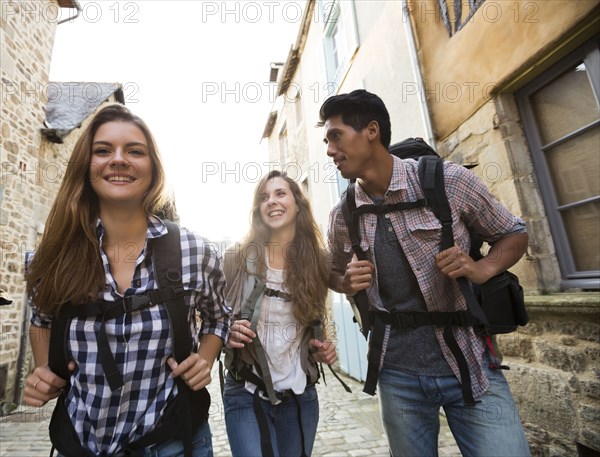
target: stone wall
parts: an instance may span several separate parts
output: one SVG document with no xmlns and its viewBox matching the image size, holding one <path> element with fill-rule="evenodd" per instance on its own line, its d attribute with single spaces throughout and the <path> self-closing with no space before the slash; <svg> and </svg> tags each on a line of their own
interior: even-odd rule
<svg viewBox="0 0 600 457">
<path fill-rule="evenodd" d="M 528 298 L 527 303 L 530 321 L 527 326 L 515 333 L 498 337 L 499 343 L 506 362 L 511 368 L 506 374 L 527 432 L 528 439 L 535 456 L 554 456 L 577 455 L 576 443 L 598 451 L 600 447 L 600 363 L 600 295 L 596 293 L 542 295 Z"/>
<path fill-rule="evenodd" d="M 527 143 L 520 125 L 519 116 L 513 97 L 507 94 L 499 96 L 487 103 L 455 131 L 436 146 L 442 156 L 458 163 L 479 163 L 473 170 L 488 186 L 504 205 L 525 220 L 529 231 L 529 248 L 525 257 L 511 270 L 518 274 L 525 289 L 530 322 L 527 326 L 514 333 L 498 337 L 499 347 L 511 369 L 506 372 L 525 427 L 533 456 L 554 456 L 577 455 L 576 443 L 600 451 L 600 433 L 597 426 L 600 415 L 600 294 L 596 292 L 575 294 L 547 293 L 560 290 L 560 273 Z"/>
<path fill-rule="evenodd" d="M 438 152 L 445 158 L 460 164 L 475 163 L 479 164 L 471 170 L 483 180 L 493 194 L 513 213 L 524 219 L 529 229 L 529 249 L 521 261 L 512 269 L 520 278 L 522 284 L 531 293 L 560 290 L 561 277 L 540 193 L 526 140 L 519 122 L 519 115 L 513 98 L 509 95 L 502 95 L 488 102 L 454 132 L 436 145 Z"/>
<path fill-rule="evenodd" d="M 1 332 L 0 345 L 0 366 L 4 379 L 0 380 L 0 400 L 12 401 L 15 385 L 18 379 L 17 368 L 21 338 L 25 329 L 23 323 L 26 319 L 24 303 L 24 252 L 34 248 L 40 226 L 48 212 L 56 184 L 47 181 L 39 161 L 40 147 L 43 141 L 40 130 L 44 125 L 45 114 L 44 110 L 50 63 L 56 27 L 56 16 L 48 13 L 53 8 L 58 11 L 57 3 L 35 1 L 1 1 L 0 33 L 1 51 L 1 123 L 0 150 L 1 171 L 0 232 L 0 269 L 1 285 L 13 303 L 0 309 Z"/>
</svg>

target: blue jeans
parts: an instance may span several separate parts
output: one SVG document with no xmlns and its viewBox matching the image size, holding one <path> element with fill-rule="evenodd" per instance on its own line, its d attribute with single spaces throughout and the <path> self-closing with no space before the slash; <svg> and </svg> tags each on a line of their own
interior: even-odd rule
<svg viewBox="0 0 600 457">
<path fill-rule="evenodd" d="M 443 406 L 448 423 L 463 456 L 467 457 L 500 456 L 513 457 L 530 456 L 529 448 L 519 416 L 507 382 L 501 370 L 493 370 L 488 367 L 487 357 L 484 357 L 484 368 L 490 382 L 489 388 L 474 406 L 464 406 L 460 384 L 455 376 L 432 377 L 412 375 L 395 370 L 384 369 L 380 372 L 378 384 L 382 419 L 392 457 L 419 456 L 438 456 L 437 444 L 440 425 L 439 420 L 439 408 Z"/>
<path fill-rule="evenodd" d="M 246 390 L 243 383 L 237 383 L 228 375 L 224 391 L 224 406 L 226 427 L 230 446 L 233 457 L 261 457 L 261 438 L 253 404 L 253 395 Z M 301 453 L 301 437 L 296 403 L 293 398 L 287 397 L 279 404 L 273 405 L 267 400 L 259 400 L 266 416 L 270 433 L 271 443 L 275 457 L 299 457 Z M 311 455 L 316 433 L 319 416 L 319 409 L 317 393 L 314 385 L 308 385 L 303 394 L 296 396 L 300 404 L 302 429 L 304 434 L 304 442 L 307 455 Z"/>
<path fill-rule="evenodd" d="M 196 432 L 192 440 L 192 457 L 213 457 L 212 440 L 212 435 L 208 421 L 205 421 Z M 180 440 L 175 440 L 173 439 L 144 450 L 144 457 L 183 457 L 184 453 L 183 442 Z"/>
<path fill-rule="evenodd" d="M 212 436 L 208 422 L 209 421 L 205 421 L 196 432 L 192 440 L 193 451 L 192 452 L 192 457 L 213 457 L 212 440 Z M 184 453 L 182 441 L 172 439 L 143 450 L 143 457 L 183 457 Z M 60 454 L 57 454 L 57 457 L 64 457 Z"/>
</svg>

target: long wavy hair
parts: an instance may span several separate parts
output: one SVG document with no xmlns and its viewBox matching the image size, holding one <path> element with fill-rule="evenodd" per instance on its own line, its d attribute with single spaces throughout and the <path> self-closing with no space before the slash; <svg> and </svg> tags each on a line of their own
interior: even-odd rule
<svg viewBox="0 0 600 457">
<path fill-rule="evenodd" d="M 295 318 L 301 325 L 306 327 L 311 325 L 318 320 L 322 321 L 325 316 L 325 302 L 327 294 L 327 283 L 329 272 L 327 258 L 322 236 L 313 217 L 310 204 L 297 182 L 289 177 L 284 172 L 273 170 L 261 178 L 256 187 L 251 214 L 251 224 L 250 229 L 241 246 L 241 252 L 244 268 L 249 259 L 255 270 L 247 273 L 260 275 L 264 280 L 266 273 L 266 263 L 265 258 L 270 240 L 270 230 L 263 220 L 260 212 L 261 196 L 268 181 L 278 177 L 284 179 L 289 185 L 299 211 L 296 217 L 296 225 L 295 236 L 290 246 L 284 251 L 286 264 L 284 276 L 284 286 L 292 296 L 293 310 Z"/>
<path fill-rule="evenodd" d="M 97 297 L 99 291 L 103 289 L 105 280 L 96 230 L 96 222 L 99 215 L 99 203 L 90 181 L 90 166 L 93 139 L 99 127 L 108 122 L 127 122 L 135 125 L 142 131 L 146 139 L 152 164 L 152 181 L 142 204 L 147 215 L 157 215 L 171 219 L 175 218 L 175 210 L 171 194 L 166 190 L 164 170 L 155 141 L 145 122 L 121 104 L 112 104 L 100 109 L 82 133 L 73 150 L 57 195 L 49 214 L 41 241 L 30 266 L 27 281 L 27 291 L 39 311 L 48 314 L 56 314 L 65 302 L 78 304 Z"/>
</svg>

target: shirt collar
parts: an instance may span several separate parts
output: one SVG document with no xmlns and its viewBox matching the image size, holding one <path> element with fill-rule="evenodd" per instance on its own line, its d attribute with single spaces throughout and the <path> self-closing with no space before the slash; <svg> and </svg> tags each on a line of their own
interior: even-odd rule
<svg viewBox="0 0 600 457">
<path fill-rule="evenodd" d="M 149 216 L 147 222 L 147 238 L 158 238 L 167 234 L 168 230 L 166 226 L 162 220 L 156 216 Z M 101 246 L 105 230 L 104 226 L 100 218 L 97 218 L 96 225 L 96 233 L 98 238 Z"/>
<path fill-rule="evenodd" d="M 392 192 L 408 189 L 406 167 L 402 159 L 392 155 L 393 164 L 391 180 L 385 195 L 386 197 Z M 355 185 L 356 207 L 366 204 L 373 204 L 372 200 L 360 185 Z"/>
</svg>

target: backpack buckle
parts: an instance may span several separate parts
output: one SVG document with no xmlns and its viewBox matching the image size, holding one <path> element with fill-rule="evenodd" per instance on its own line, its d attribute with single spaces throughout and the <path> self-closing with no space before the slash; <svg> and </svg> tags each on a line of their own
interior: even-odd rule
<svg viewBox="0 0 600 457">
<path fill-rule="evenodd" d="M 133 295 L 129 296 L 123 297 L 123 309 L 125 313 L 129 313 L 137 310 L 148 305 L 151 301 L 149 296 L 145 295 Z"/>
<path fill-rule="evenodd" d="M 415 317 L 412 313 L 393 313 L 393 319 L 396 325 L 400 328 L 415 328 L 419 326 Z"/>
</svg>

